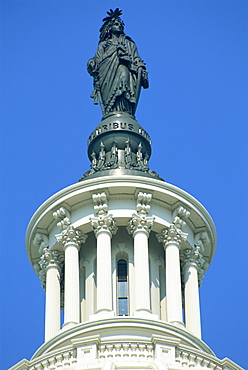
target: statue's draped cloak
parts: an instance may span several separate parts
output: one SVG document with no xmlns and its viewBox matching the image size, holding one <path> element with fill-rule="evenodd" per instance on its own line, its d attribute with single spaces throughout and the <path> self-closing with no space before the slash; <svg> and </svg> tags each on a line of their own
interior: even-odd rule
<svg viewBox="0 0 248 370">
<path fill-rule="evenodd" d="M 140 59 L 135 43 L 128 37 L 124 35 L 121 35 L 118 40 L 119 41 L 110 39 L 99 43 L 95 58 L 97 76 L 97 80 L 100 91 L 102 102 L 105 108 L 105 114 L 106 114 L 112 111 L 129 111 L 129 113 L 133 113 L 133 108 L 136 103 L 136 92 L 137 70 L 137 65 L 136 61 Z"/>
</svg>

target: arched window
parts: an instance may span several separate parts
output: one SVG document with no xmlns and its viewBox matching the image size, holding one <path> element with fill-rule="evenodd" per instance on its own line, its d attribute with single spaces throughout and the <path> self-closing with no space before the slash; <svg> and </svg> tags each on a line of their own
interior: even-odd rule
<svg viewBox="0 0 248 370">
<path fill-rule="evenodd" d="M 128 288 L 127 267 L 127 261 L 123 259 L 119 259 L 117 263 L 117 311 L 119 316 L 128 315 Z"/>
</svg>

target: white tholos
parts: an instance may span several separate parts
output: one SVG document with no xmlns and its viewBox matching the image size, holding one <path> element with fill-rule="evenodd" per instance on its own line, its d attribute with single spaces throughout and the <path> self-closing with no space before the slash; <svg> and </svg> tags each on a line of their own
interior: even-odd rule
<svg viewBox="0 0 248 370">
<path fill-rule="evenodd" d="M 189 194 L 178 188 L 160 180 L 142 176 L 120 175 L 86 179 L 60 191 L 45 202 L 33 216 L 28 227 L 26 244 L 29 258 L 46 291 L 45 341 L 29 361 L 23 360 L 14 366 L 11 370 L 122 369 L 198 369 L 233 370 L 241 368 L 228 359 L 219 360 L 201 338 L 200 302 L 198 290 L 204 275 L 214 255 L 216 243 L 215 227 L 211 218 L 203 206 Z M 64 321 L 60 322 L 60 306 L 64 311 Z"/>
</svg>

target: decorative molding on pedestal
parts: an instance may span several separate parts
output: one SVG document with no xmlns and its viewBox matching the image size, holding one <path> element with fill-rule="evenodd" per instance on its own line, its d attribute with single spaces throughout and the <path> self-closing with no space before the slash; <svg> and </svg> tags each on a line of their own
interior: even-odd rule
<svg viewBox="0 0 248 370">
<path fill-rule="evenodd" d="M 154 345 L 150 343 L 145 343 L 134 341 L 130 341 L 126 342 L 120 342 L 108 344 L 100 344 L 98 347 L 98 357 L 100 362 L 108 360 L 110 356 L 115 361 L 119 362 L 124 360 L 128 360 L 145 361 L 153 359 L 154 351 Z"/>
</svg>

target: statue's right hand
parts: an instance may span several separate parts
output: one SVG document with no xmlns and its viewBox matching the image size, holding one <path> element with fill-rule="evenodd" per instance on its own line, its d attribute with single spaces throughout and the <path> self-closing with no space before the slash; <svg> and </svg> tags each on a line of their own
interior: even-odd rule
<svg viewBox="0 0 248 370">
<path fill-rule="evenodd" d="M 95 71 L 96 67 L 96 62 L 94 58 L 93 58 L 89 60 L 87 64 L 87 70 L 90 75 L 93 75 Z"/>
</svg>

